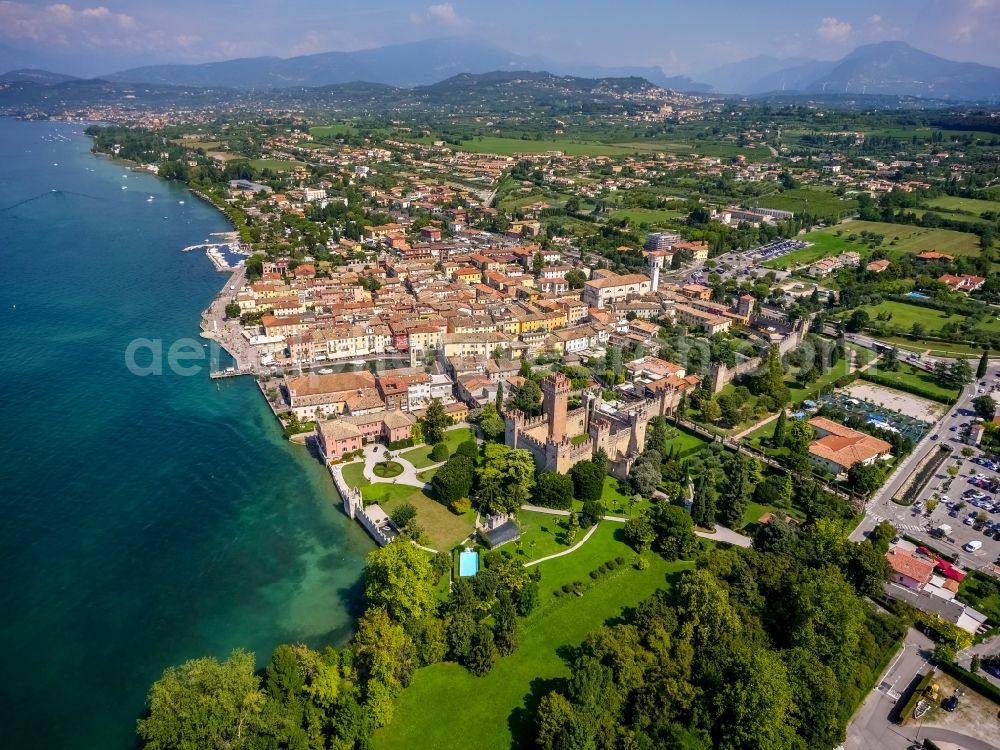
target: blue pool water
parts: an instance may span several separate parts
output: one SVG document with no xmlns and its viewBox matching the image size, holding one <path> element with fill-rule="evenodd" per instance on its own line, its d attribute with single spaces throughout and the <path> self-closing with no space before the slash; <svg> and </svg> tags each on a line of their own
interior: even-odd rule
<svg viewBox="0 0 1000 750">
<path fill-rule="evenodd" d="M 911 291 L 906 296 L 917 299 L 929 299 L 929 296 L 925 294 L 919 292 Z"/>
<path fill-rule="evenodd" d="M 478 553 L 474 551 L 464 551 L 460 553 L 459 562 L 459 575 L 462 577 L 470 577 L 476 575 L 478 571 Z"/>
</svg>

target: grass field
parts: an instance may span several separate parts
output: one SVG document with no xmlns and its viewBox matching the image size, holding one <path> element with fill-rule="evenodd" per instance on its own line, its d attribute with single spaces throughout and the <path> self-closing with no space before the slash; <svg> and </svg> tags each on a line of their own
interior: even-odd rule
<svg viewBox="0 0 1000 750">
<path fill-rule="evenodd" d="M 742 155 L 749 161 L 754 162 L 766 161 L 771 158 L 770 152 L 765 146 L 755 147 L 741 147 L 734 143 L 725 142 L 692 140 L 686 141 L 664 141 L 650 140 L 648 141 L 633 141 L 617 144 L 647 152 L 652 151 L 659 151 L 684 156 L 695 154 L 702 156 L 714 157 L 730 159 Z"/>
<path fill-rule="evenodd" d="M 926 201 L 926 207 L 930 209 L 939 209 L 974 215 L 978 218 L 982 213 L 990 211 L 1000 212 L 1000 202 L 953 196 L 941 196 Z"/>
<path fill-rule="evenodd" d="M 811 263 L 819 259 L 850 250 L 858 252 L 866 259 L 873 251 L 860 237 L 861 232 L 865 231 L 883 235 L 885 238 L 881 247 L 893 258 L 933 250 L 953 255 L 978 256 L 980 251 L 978 236 L 968 233 L 945 229 L 930 229 L 910 225 L 863 221 L 851 221 L 808 233 L 798 238 L 813 245 L 767 262 L 765 267 L 783 269 Z M 848 238 L 853 235 L 857 236 L 854 242 Z"/>
<path fill-rule="evenodd" d="M 343 467 L 342 471 L 342 475 L 345 481 L 349 486 L 357 488 L 362 488 L 369 485 L 370 481 L 364 477 L 363 473 L 364 465 L 364 461 L 354 462 Z"/>
<path fill-rule="evenodd" d="M 356 127 L 348 123 L 341 123 L 324 126 L 316 126 L 309 129 L 310 136 L 314 138 L 319 138 L 332 137 L 338 134 L 354 135 L 358 132 Z"/>
<path fill-rule="evenodd" d="M 877 339 L 881 342 L 894 345 L 903 350 L 923 353 L 929 350 L 930 356 L 951 357 L 965 356 L 969 357 L 981 355 L 983 348 L 969 345 L 940 342 L 941 341 L 914 340 L 904 336 L 878 336 Z M 1000 351 L 995 349 L 991 351 Z"/>
<path fill-rule="evenodd" d="M 376 750 L 400 750 L 423 747 L 439 750 L 507 750 L 513 745 L 527 747 L 539 698 L 569 676 L 567 649 L 579 644 L 593 630 L 669 584 L 692 563 L 668 563 L 657 556 L 650 556 L 650 567 L 642 572 L 627 564 L 599 581 L 582 596 L 553 597 L 552 591 L 568 581 L 589 579 L 588 572 L 619 554 L 633 560 L 634 554 L 614 538 L 621 526 L 604 522 L 579 552 L 541 564 L 542 604 L 524 621 L 520 646 L 515 654 L 500 659 L 488 676 L 478 678 L 456 663 L 442 663 L 418 670 L 398 700 L 393 723 L 376 733 L 373 745 Z M 446 712 L 453 717 L 445 722 L 442 712 Z"/>
<path fill-rule="evenodd" d="M 965 320 L 966 316 L 958 315 L 951 315 L 945 312 L 895 301 L 884 301 L 876 305 L 862 307 L 874 322 L 878 314 L 888 313 L 892 315 L 891 319 L 886 322 L 906 332 L 910 330 L 915 322 L 924 325 L 927 333 L 933 333 L 939 331 L 947 323 L 951 322 L 958 323 Z M 990 316 L 976 324 L 977 329 L 992 332 L 1000 332 L 1000 321 Z"/>
<path fill-rule="evenodd" d="M 253 168 L 258 170 L 269 169 L 276 172 L 290 171 L 299 166 L 304 166 L 303 162 L 271 159 L 252 159 L 248 162 Z"/>
<path fill-rule="evenodd" d="M 566 517 L 531 511 L 519 510 L 517 514 L 517 521 L 522 533 L 519 542 L 512 546 L 520 562 L 526 562 L 569 549 L 570 545 L 564 544 L 562 540 L 563 529 L 562 525 Z"/>
<path fill-rule="evenodd" d="M 626 219 L 633 224 L 644 224 L 655 225 L 673 221 L 683 220 L 684 216 L 683 212 L 665 209 L 654 209 L 631 208 L 627 209 L 620 209 L 611 213 L 610 217 L 614 219 Z"/>
<path fill-rule="evenodd" d="M 399 456 L 412 462 L 415 467 L 419 469 L 427 467 L 437 463 L 429 457 L 433 446 L 429 445 L 423 445 L 400 453 Z M 459 444 L 470 439 L 475 439 L 475 431 L 471 428 L 460 428 L 445 431 L 444 442 L 448 445 L 449 453 L 453 455 Z"/>
<path fill-rule="evenodd" d="M 551 151 L 560 151 L 568 155 L 593 156 L 608 156 L 632 154 L 642 151 L 652 151 L 649 147 L 643 148 L 630 145 L 614 145 L 590 141 L 556 140 L 525 140 L 513 138 L 493 137 L 478 137 L 471 140 L 464 141 L 456 149 L 464 151 L 478 153 L 488 153 L 502 155 L 513 155 L 517 153 L 541 153 Z"/>
<path fill-rule="evenodd" d="M 942 402 L 947 403 L 958 396 L 958 390 L 947 389 L 938 385 L 930 373 L 905 363 L 900 363 L 898 369 L 893 371 L 878 368 L 875 373 L 882 378 L 887 378 L 900 385 L 910 385 L 937 395 Z"/>
<path fill-rule="evenodd" d="M 810 398 L 815 399 L 821 391 L 828 390 L 833 382 L 849 373 L 850 365 L 848 357 L 844 357 L 812 383 L 803 384 L 793 379 L 786 379 L 785 383 L 789 387 L 793 404 Z M 852 352 L 856 355 L 855 366 L 859 368 L 867 364 L 874 355 L 871 351 L 847 344 L 848 353 Z"/>
<path fill-rule="evenodd" d="M 774 506 L 768 506 L 753 502 L 749 502 L 743 517 L 741 530 L 751 533 L 756 527 L 761 517 L 765 514 L 769 512 L 773 513 L 782 517 L 788 515 L 801 522 L 805 519 L 805 514 L 800 510 L 793 508 L 778 508 Z"/>
<path fill-rule="evenodd" d="M 796 188 L 765 196 L 753 202 L 756 206 L 791 211 L 797 213 L 805 212 L 819 216 L 840 218 L 844 214 L 854 211 L 857 206 L 857 201 L 836 196 L 832 191 L 806 188 Z"/>
<path fill-rule="evenodd" d="M 390 515 L 394 509 L 403 504 L 409 502 L 417 509 L 416 521 L 426 534 L 432 546 L 440 551 L 445 551 L 462 541 L 473 532 L 475 513 L 471 510 L 460 516 L 455 514 L 432 498 L 423 490 L 407 485 L 384 483 L 377 483 L 362 488 L 362 496 L 366 504 L 377 503 Z"/>
</svg>

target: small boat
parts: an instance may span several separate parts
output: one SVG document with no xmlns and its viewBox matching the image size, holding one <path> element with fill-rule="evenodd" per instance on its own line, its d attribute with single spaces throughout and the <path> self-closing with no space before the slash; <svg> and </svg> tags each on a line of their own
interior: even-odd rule
<svg viewBox="0 0 1000 750">
<path fill-rule="evenodd" d="M 919 719 L 929 711 L 933 705 L 929 700 L 921 699 L 914 708 L 913 713 L 913 719 Z"/>
<path fill-rule="evenodd" d="M 127 186 L 123 186 L 125 185 L 121 186 L 122 191 L 123 190 L 127 190 L 128 189 Z"/>
<path fill-rule="evenodd" d="M 153 196 L 149 196 L 147 199 L 147 202 L 151 202 L 155 199 L 154 198 Z"/>
<path fill-rule="evenodd" d="M 333 370 L 329 368 L 322 368 L 317 371 L 318 373 L 323 375 L 332 374 Z"/>
<path fill-rule="evenodd" d="M 184 205 L 185 203 L 185 201 L 181 200 L 177 202 L 180 204 L 178 205 Z"/>
</svg>

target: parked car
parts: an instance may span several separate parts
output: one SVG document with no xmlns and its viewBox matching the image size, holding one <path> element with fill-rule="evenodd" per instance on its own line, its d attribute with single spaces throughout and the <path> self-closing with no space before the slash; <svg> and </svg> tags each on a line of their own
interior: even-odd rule
<svg viewBox="0 0 1000 750">
<path fill-rule="evenodd" d="M 987 662 L 982 665 L 982 670 L 995 677 L 1000 678 L 1000 666 Z"/>
<path fill-rule="evenodd" d="M 983 544 L 980 540 L 973 540 L 964 545 L 963 548 L 966 552 L 975 552 L 982 548 Z"/>
<path fill-rule="evenodd" d="M 942 704 L 942 708 L 949 712 L 954 712 L 957 708 L 959 704 L 959 700 L 957 695 L 952 695 L 951 697 L 945 700 Z"/>
</svg>

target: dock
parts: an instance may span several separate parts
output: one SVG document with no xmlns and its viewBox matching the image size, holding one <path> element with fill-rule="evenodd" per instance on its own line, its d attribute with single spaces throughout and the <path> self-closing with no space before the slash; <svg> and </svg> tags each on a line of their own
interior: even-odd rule
<svg viewBox="0 0 1000 750">
<path fill-rule="evenodd" d="M 209 377 L 214 380 L 238 377 L 255 374 L 252 369 L 237 369 L 233 368 L 219 371 L 211 372 Z"/>
</svg>

